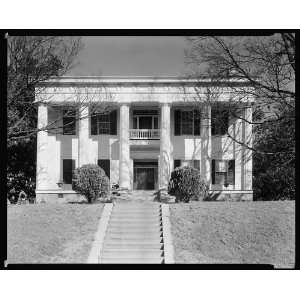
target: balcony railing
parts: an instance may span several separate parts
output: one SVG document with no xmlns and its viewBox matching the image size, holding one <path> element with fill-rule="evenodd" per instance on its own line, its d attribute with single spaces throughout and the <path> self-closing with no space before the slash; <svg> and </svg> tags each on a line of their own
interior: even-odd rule
<svg viewBox="0 0 300 300">
<path fill-rule="evenodd" d="M 130 139 L 160 139 L 160 130 L 158 129 L 130 129 Z"/>
</svg>

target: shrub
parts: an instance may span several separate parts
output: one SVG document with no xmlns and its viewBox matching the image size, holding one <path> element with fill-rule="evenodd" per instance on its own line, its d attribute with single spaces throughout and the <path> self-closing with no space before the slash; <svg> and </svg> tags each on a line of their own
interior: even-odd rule
<svg viewBox="0 0 300 300">
<path fill-rule="evenodd" d="M 87 164 L 74 170 L 73 175 L 72 183 L 73 185 L 73 189 L 78 192 L 82 195 L 86 197 L 87 201 L 90 203 L 94 202 L 98 197 L 105 197 L 109 192 L 109 179 L 105 174 L 104 170 L 97 165 Z"/>
<path fill-rule="evenodd" d="M 188 202 L 191 200 L 202 200 L 207 196 L 208 190 L 208 186 L 205 181 L 201 179 L 200 171 L 192 167 L 186 166 L 180 167 L 175 169 L 171 174 L 171 176 L 168 187 L 168 193 L 173 196 L 176 196 L 176 202 L 182 201 L 184 202 Z"/>
</svg>

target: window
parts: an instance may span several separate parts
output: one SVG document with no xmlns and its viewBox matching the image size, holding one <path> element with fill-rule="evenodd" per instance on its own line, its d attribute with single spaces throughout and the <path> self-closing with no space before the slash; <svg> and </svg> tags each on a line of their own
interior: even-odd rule
<svg viewBox="0 0 300 300">
<path fill-rule="evenodd" d="M 63 159 L 63 182 L 66 184 L 72 184 L 72 174 L 75 168 L 75 160 L 71 159 Z"/>
<path fill-rule="evenodd" d="M 63 113 L 63 135 L 75 135 L 76 133 L 76 114 L 75 110 L 64 110 Z"/>
<path fill-rule="evenodd" d="M 101 113 L 94 113 L 91 117 L 91 135 L 98 135 L 105 134 L 116 135 L 117 133 L 117 116 L 116 111 L 112 111 L 111 113 L 105 113 L 107 114 Z"/>
<path fill-rule="evenodd" d="M 195 109 L 196 110 L 175 110 L 174 113 L 174 135 L 189 135 L 200 136 L 200 111 Z"/>
<path fill-rule="evenodd" d="M 215 108 L 213 108 L 211 112 L 211 127 L 212 135 L 224 135 L 227 133 L 228 129 L 229 115 L 229 111 L 225 109 Z"/>
<path fill-rule="evenodd" d="M 235 160 L 212 160 L 212 184 L 218 184 L 226 186 L 235 184 Z"/>
<path fill-rule="evenodd" d="M 108 159 L 100 159 L 102 160 L 98 160 L 98 166 L 102 168 L 104 171 L 107 177 L 110 178 L 110 160 Z"/>
</svg>

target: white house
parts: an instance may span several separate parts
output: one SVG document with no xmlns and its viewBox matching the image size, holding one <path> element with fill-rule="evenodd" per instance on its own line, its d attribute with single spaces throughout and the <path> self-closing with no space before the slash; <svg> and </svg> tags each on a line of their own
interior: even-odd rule
<svg viewBox="0 0 300 300">
<path fill-rule="evenodd" d="M 252 121 L 251 99 L 236 97 L 237 90 L 249 87 L 239 79 L 219 82 L 205 78 L 201 79 L 189 79 L 172 77 L 62 77 L 47 81 L 36 87 L 36 102 L 38 106 L 38 128 L 43 129 L 46 125 L 49 130 L 39 130 L 37 141 L 37 172 L 36 197 L 37 201 L 63 201 L 79 196 L 72 190 L 71 179 L 73 169 L 87 163 L 98 164 L 104 169 L 111 183 L 119 183 L 120 187 L 131 190 L 155 190 L 167 187 L 170 174 L 175 167 L 189 164 L 200 170 L 202 176 L 208 183 L 212 194 L 216 200 L 228 199 L 235 200 L 252 200 L 252 152 L 242 144 L 252 145 L 252 127 L 248 121 Z M 230 104 L 238 108 L 238 114 L 225 113 Z M 214 89 L 219 93 L 213 94 Z"/>
</svg>

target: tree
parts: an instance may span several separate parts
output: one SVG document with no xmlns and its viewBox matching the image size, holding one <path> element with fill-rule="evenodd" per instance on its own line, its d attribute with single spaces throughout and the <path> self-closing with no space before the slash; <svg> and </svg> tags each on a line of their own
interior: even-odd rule
<svg viewBox="0 0 300 300">
<path fill-rule="evenodd" d="M 285 173 L 289 182 L 289 189 L 293 191 L 295 148 L 294 134 L 295 124 L 295 33 L 281 33 L 268 36 L 240 37 L 219 37 L 215 36 L 205 37 L 189 37 L 190 48 L 186 50 L 186 62 L 191 68 L 190 74 L 194 76 L 208 76 L 221 83 L 223 79 L 232 80 L 239 80 L 248 87 L 228 86 L 235 98 L 228 105 L 228 109 L 233 116 L 253 125 L 253 145 L 250 146 L 242 140 L 237 139 L 227 132 L 228 136 L 241 145 L 253 151 L 254 157 L 254 186 L 261 181 L 259 179 L 263 171 L 273 175 L 268 177 L 269 187 L 278 184 L 274 177 L 283 179 L 279 174 L 282 165 L 285 165 L 285 170 L 291 170 Z M 238 114 L 238 102 L 253 106 L 253 120 L 246 119 Z M 217 99 L 223 89 L 217 88 L 209 90 L 209 99 Z M 253 104 L 247 103 L 247 97 L 251 96 L 256 100 Z"/>
<path fill-rule="evenodd" d="M 14 37 L 8 37 L 8 75 L 7 98 L 7 112 L 8 116 L 7 133 L 8 159 L 7 171 L 8 181 L 8 189 L 19 184 L 20 178 L 25 177 L 31 182 L 35 180 L 35 157 L 37 125 L 37 107 L 34 103 L 35 95 L 35 88 L 40 83 L 54 76 L 59 76 L 63 75 L 72 68 L 76 57 L 82 47 L 81 39 L 77 37 L 75 38 L 51 36 L 16 36 Z"/>
</svg>

